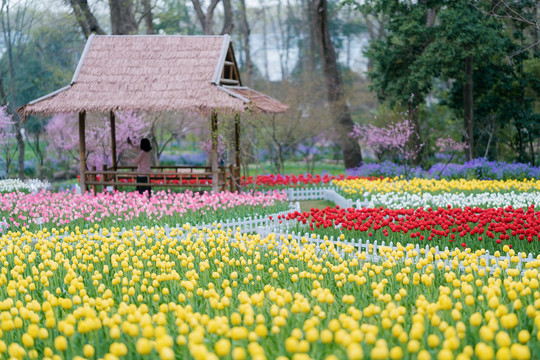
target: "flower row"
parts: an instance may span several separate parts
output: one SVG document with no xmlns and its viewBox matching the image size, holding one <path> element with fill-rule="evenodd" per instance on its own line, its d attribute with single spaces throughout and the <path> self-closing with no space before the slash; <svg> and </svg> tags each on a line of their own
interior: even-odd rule
<svg viewBox="0 0 540 360">
<path fill-rule="evenodd" d="M 437 208 L 395 209 L 379 208 L 345 209 L 337 207 L 321 209 L 313 209 L 309 212 L 292 212 L 282 218 L 287 220 L 296 219 L 301 226 L 312 231 L 318 231 L 330 235 L 346 233 L 349 238 L 353 237 L 357 238 L 374 237 L 381 240 L 405 243 L 409 242 L 451 247 L 460 246 L 464 248 L 499 250 L 506 245 L 520 251 L 540 253 L 540 211 L 536 211 L 533 206 L 526 209 L 509 207 L 503 208 Z"/>
<path fill-rule="evenodd" d="M 384 178 L 373 180 L 358 179 L 346 180 L 335 180 L 334 183 L 343 194 L 356 198 L 362 198 L 365 193 L 376 193 L 407 192 L 413 194 L 417 194 L 430 193 L 435 194 L 460 192 L 464 193 L 487 192 L 503 193 L 512 192 L 531 192 L 540 191 L 540 180 L 465 180 L 427 179 L 415 178 L 410 180 Z"/>
<path fill-rule="evenodd" d="M 0 194 L 0 218 L 4 224 L 14 227 L 42 225 L 58 226 L 69 224 L 81 225 L 85 223 L 99 223 L 103 226 L 111 226 L 115 224 L 131 225 L 159 221 L 173 224 L 187 222 L 210 222 L 224 218 L 241 218 L 247 216 L 285 210 L 287 206 L 284 201 L 288 198 L 285 193 L 277 190 L 271 192 L 240 193 L 222 192 L 217 193 L 197 192 L 176 193 L 168 191 L 156 191 L 150 199 L 137 193 L 120 192 L 91 194 L 78 194 L 71 192 L 57 192 L 43 191 L 31 194 L 17 192 Z"/>
<path fill-rule="evenodd" d="M 240 181 L 243 186 L 253 186 L 278 187 L 280 186 L 285 187 L 310 186 L 325 185 L 330 185 L 333 180 L 350 180 L 360 178 L 357 176 L 336 175 L 338 176 L 327 174 L 322 175 L 316 174 L 317 175 L 308 174 L 304 175 L 302 174 L 298 175 L 290 174 L 291 175 L 283 174 L 270 174 L 266 175 L 262 175 L 242 177 Z M 373 178 L 362 178 L 366 180 L 375 179 Z"/>
<path fill-rule="evenodd" d="M 116 228 L 64 229 L 4 236 L 0 243 L 0 356 L 15 358 L 77 358 L 244 359 L 363 359 L 470 359 L 529 359 L 540 352 L 539 261 L 530 262 L 524 269 L 517 269 L 514 262 L 503 260 L 489 264 L 483 263 L 482 251 L 447 251 L 434 255 L 433 249 L 415 254 L 412 246 L 379 249 L 382 261 L 370 262 L 367 253 L 356 253 L 351 246 L 327 241 L 318 248 L 307 239 L 297 241 L 288 236 L 263 237 L 213 228 L 200 230 L 185 225 L 174 230 L 137 228 L 121 233 Z"/>
<path fill-rule="evenodd" d="M 426 207 L 432 207 L 434 208 L 451 206 L 463 208 L 467 206 L 473 207 L 494 208 L 511 206 L 515 208 L 526 208 L 531 205 L 540 206 L 540 192 L 527 192 L 517 193 L 513 192 L 502 193 L 486 192 L 468 194 L 447 192 L 438 194 L 425 193 L 417 194 L 395 192 L 373 193 L 366 192 L 362 198 L 362 202 L 367 207 L 377 207 L 381 206 L 393 209 Z"/>
<path fill-rule="evenodd" d="M 21 179 L 5 179 L 0 181 L 0 193 L 20 191 L 23 192 L 37 192 L 41 190 L 48 189 L 52 186 L 48 181 L 44 181 L 37 179 L 19 180 Z"/>
<path fill-rule="evenodd" d="M 469 179 L 513 179 L 540 178 L 540 167 L 522 163 L 509 163 L 494 161 L 489 161 L 484 158 L 478 158 L 461 164 L 456 164 L 443 162 L 434 164 L 430 169 L 426 171 L 419 167 L 410 168 L 405 166 L 387 161 L 380 163 L 367 163 L 357 168 L 347 170 L 347 175 L 357 176 L 392 177 L 409 175 L 414 177 L 458 179 L 462 178 Z"/>
</svg>

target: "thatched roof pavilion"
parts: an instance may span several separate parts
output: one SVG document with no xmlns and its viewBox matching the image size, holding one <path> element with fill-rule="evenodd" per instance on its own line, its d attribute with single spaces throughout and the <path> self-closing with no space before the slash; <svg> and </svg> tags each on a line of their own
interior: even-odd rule
<svg viewBox="0 0 540 360">
<path fill-rule="evenodd" d="M 116 143 L 114 127 L 114 111 L 196 111 L 211 115 L 213 132 L 217 131 L 217 113 L 237 114 L 246 111 L 269 113 L 281 113 L 286 111 L 288 106 L 270 97 L 243 86 L 229 35 L 217 36 L 178 36 L 140 35 L 122 36 L 110 35 L 98 36 L 92 35 L 88 40 L 72 80 L 69 85 L 22 106 L 18 111 L 24 118 L 28 115 L 51 115 L 61 113 L 79 113 L 80 153 L 85 154 L 85 112 L 109 112 L 111 116 L 111 125 L 113 167 L 116 172 Z M 81 185 L 85 187 L 86 163 L 81 155 Z M 217 165 L 217 157 L 214 153 L 213 170 L 215 174 Z"/>
</svg>

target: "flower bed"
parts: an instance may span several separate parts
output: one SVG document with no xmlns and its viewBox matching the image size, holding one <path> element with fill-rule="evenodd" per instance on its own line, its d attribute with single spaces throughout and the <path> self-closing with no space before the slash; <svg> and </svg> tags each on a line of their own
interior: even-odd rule
<svg viewBox="0 0 540 360">
<path fill-rule="evenodd" d="M 436 194 L 446 194 L 453 193 L 474 194 L 482 192 L 488 192 L 501 194 L 508 193 L 536 192 L 540 191 L 540 180 L 466 180 L 426 179 L 416 178 L 409 180 L 397 178 L 391 179 L 385 178 L 381 179 L 367 181 L 363 179 L 341 180 L 335 180 L 334 183 L 340 192 L 346 197 L 354 199 L 362 199 L 370 194 L 385 193 L 404 193 L 417 194 L 421 195 L 425 193 Z"/>
<path fill-rule="evenodd" d="M 5 193 L 18 191 L 21 192 L 36 192 L 42 190 L 48 189 L 52 186 L 48 181 L 44 181 L 37 179 L 19 180 L 21 179 L 6 179 L 4 180 L 0 180 L 0 193 Z"/>
<path fill-rule="evenodd" d="M 321 209 L 311 209 L 311 212 L 292 212 L 285 216 L 285 220 L 296 219 L 300 225 L 299 230 L 304 229 L 327 235 L 338 236 L 344 232 L 348 238 L 372 238 L 387 242 L 402 243 L 418 243 L 431 246 L 450 247 L 458 247 L 477 249 L 502 250 L 505 245 L 518 251 L 530 252 L 534 254 L 540 254 L 539 232 L 540 228 L 540 213 L 532 206 L 527 209 L 509 207 L 484 209 L 467 207 L 463 208 L 413 209 L 402 209 L 396 210 L 380 208 L 345 209 L 337 207 Z"/>
<path fill-rule="evenodd" d="M 26 194 L 17 192 L 0 194 L 0 219 L 11 228 L 19 228 L 23 226 L 34 228 L 39 225 L 46 226 L 64 226 L 68 224 L 84 227 L 94 224 L 105 226 L 119 225 L 129 227 L 137 225 L 173 224 L 188 222 L 196 223 L 201 222 L 210 223 L 215 220 L 237 218 L 258 214 L 267 214 L 288 209 L 286 194 L 277 190 L 272 192 L 240 193 L 222 192 L 214 194 L 206 192 L 202 193 L 195 192 L 175 193 L 168 191 L 156 191 L 150 199 L 135 192 L 122 192 L 90 194 L 76 194 L 72 192 L 57 192 L 43 191 L 33 194 Z"/>
<path fill-rule="evenodd" d="M 351 176 L 384 177 L 389 177 L 404 176 L 409 173 L 409 177 L 436 178 L 459 179 L 496 179 L 500 180 L 513 179 L 521 180 L 535 178 L 540 178 L 540 167 L 522 163 L 509 163 L 493 161 L 489 161 L 484 158 L 479 158 L 460 164 L 435 163 L 427 172 L 420 167 L 410 167 L 406 168 L 402 165 L 386 161 L 379 163 L 367 163 L 355 169 L 348 169 L 346 173 Z"/>
<path fill-rule="evenodd" d="M 379 207 L 381 206 L 392 209 L 430 207 L 434 208 L 451 206 L 463 208 L 467 206 L 473 207 L 494 208 L 511 206 L 515 208 L 526 208 L 531 205 L 540 206 L 540 192 L 526 192 L 516 193 L 512 191 L 508 193 L 488 192 L 482 192 L 469 194 L 459 193 L 447 193 L 435 194 L 427 193 L 417 194 L 393 192 L 383 193 L 365 193 L 361 199 L 364 207 Z"/>
<path fill-rule="evenodd" d="M 217 358 L 318 359 L 388 359 L 471 358 L 528 359 L 540 352 L 540 313 L 538 309 L 538 262 L 531 262 L 526 269 L 516 269 L 513 262 L 502 260 L 486 269 L 479 252 L 447 251 L 437 259 L 430 251 L 420 253 L 416 261 L 405 257 L 411 248 L 392 250 L 379 249 L 383 262 L 369 262 L 366 253 L 355 254 L 350 246 L 326 242 L 318 251 L 306 238 L 297 243 L 285 236 L 279 239 L 212 229 L 199 230 L 186 226 L 174 230 L 136 228 L 121 234 L 115 229 L 92 228 L 86 231 L 74 229 L 21 234 L 0 240 L 0 299 L 1 323 L 0 356 L 18 358 L 116 358 L 207 359 Z M 33 247 L 25 244 L 31 238 L 37 239 Z M 458 263 L 466 264 L 460 271 Z"/>
<path fill-rule="evenodd" d="M 245 177 L 241 177 L 240 181 L 242 185 L 248 187 L 252 186 L 263 187 L 303 187 L 312 186 L 331 185 L 333 180 L 350 180 L 360 178 L 357 176 L 352 176 L 340 175 L 336 176 L 327 174 L 322 175 L 304 174 L 296 175 L 292 174 L 288 175 L 274 174 L 270 174 L 266 175 L 261 175 Z M 368 181 L 376 178 L 362 178 Z"/>
</svg>

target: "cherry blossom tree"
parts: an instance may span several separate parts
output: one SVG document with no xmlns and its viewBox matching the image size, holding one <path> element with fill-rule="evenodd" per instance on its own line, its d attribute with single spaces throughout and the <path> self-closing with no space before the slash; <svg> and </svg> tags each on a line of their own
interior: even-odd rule
<svg viewBox="0 0 540 360">
<path fill-rule="evenodd" d="M 90 118 L 86 130 L 86 150 L 87 166 L 101 169 L 103 165 L 110 166 L 112 161 L 111 152 L 110 123 L 108 117 L 100 119 Z M 53 116 L 46 127 L 46 132 L 50 141 L 49 143 L 53 150 L 68 152 L 75 159 L 79 160 L 79 155 L 77 150 L 79 145 L 78 122 L 78 118 L 76 114 L 59 114 Z M 127 151 L 132 148 L 127 143 L 127 138 L 130 137 L 136 145 L 142 137 L 148 136 L 150 124 L 143 115 L 134 113 L 125 112 L 116 114 L 116 130 L 117 156 L 118 162 L 122 161 L 126 156 Z"/>
<path fill-rule="evenodd" d="M 413 122 L 407 118 L 407 111 L 402 114 L 403 121 L 392 123 L 385 127 L 377 127 L 371 124 L 363 125 L 355 124 L 351 136 L 358 138 L 368 147 L 371 148 L 380 160 L 382 156 L 385 152 L 390 152 L 397 157 L 404 167 L 406 176 L 408 179 L 409 162 L 417 157 L 423 147 L 423 143 L 417 144 L 418 135 L 415 130 L 415 126 Z"/>
</svg>

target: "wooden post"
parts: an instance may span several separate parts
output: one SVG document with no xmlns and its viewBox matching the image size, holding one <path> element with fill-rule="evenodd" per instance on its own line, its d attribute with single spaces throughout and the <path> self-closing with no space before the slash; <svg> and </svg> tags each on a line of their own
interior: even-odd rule
<svg viewBox="0 0 540 360">
<path fill-rule="evenodd" d="M 116 140 L 116 136 L 115 119 L 115 115 L 113 111 L 110 111 L 110 117 L 111 137 L 111 142 L 112 162 L 112 167 L 114 171 L 117 171 L 117 161 Z"/>
<path fill-rule="evenodd" d="M 111 139 L 111 143 L 112 163 L 112 167 L 113 171 L 117 172 L 117 160 L 116 139 L 116 133 L 115 120 L 115 116 L 114 111 L 110 111 L 110 117 Z M 117 186 L 113 184 L 113 189 L 117 191 Z"/>
<path fill-rule="evenodd" d="M 85 129 L 85 125 L 86 113 L 84 110 L 79 113 L 79 145 L 80 167 L 80 181 L 81 193 L 85 193 L 87 191 L 85 174 L 86 170 L 86 152 Z"/>
<path fill-rule="evenodd" d="M 217 193 L 218 189 L 219 176 L 218 169 L 218 134 L 217 113 L 214 111 L 212 111 L 211 116 L 211 134 L 212 148 L 211 155 L 212 177 L 212 191 Z"/>
<path fill-rule="evenodd" d="M 106 182 L 108 182 L 108 175 L 104 174 L 106 173 L 104 172 L 108 170 L 107 169 L 105 164 L 102 164 L 102 170 L 104 173 L 102 174 L 101 175 L 101 182 L 103 183 L 103 187 L 102 192 L 105 192 L 106 190 Z"/>
<path fill-rule="evenodd" d="M 234 187 L 233 192 L 236 188 L 236 185 L 240 186 L 240 169 L 241 165 L 240 142 L 240 114 L 237 113 L 235 116 L 235 166 L 233 176 L 233 181 Z"/>
<path fill-rule="evenodd" d="M 97 187 L 95 183 L 97 180 L 97 176 L 95 173 L 90 176 L 90 180 L 94 183 L 91 185 L 94 195 L 97 194 Z M 96 170 L 96 166 L 93 166 L 92 169 L 93 172 L 97 171 Z"/>
</svg>

